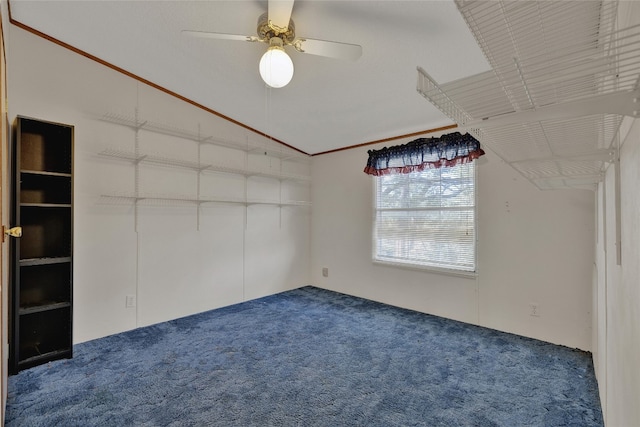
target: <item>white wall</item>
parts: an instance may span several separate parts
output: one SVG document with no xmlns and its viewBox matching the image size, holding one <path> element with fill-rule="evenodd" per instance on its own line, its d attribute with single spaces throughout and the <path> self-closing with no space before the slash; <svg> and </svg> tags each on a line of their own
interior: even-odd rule
<svg viewBox="0 0 640 427">
<path fill-rule="evenodd" d="M 97 155 L 107 147 L 133 151 L 137 133 L 134 129 L 100 120 L 107 112 L 135 116 L 136 108 L 141 119 L 238 142 L 239 146 L 255 144 L 269 148 L 277 145 L 256 134 L 134 80 L 84 57 L 10 25 L 7 34 L 10 119 L 20 115 L 75 125 L 74 264 L 74 342 L 78 342 L 271 294 L 308 284 L 311 212 L 309 207 L 283 207 L 263 205 L 202 204 L 199 210 L 194 203 L 139 203 L 137 214 L 131 201 L 104 200 L 103 194 L 135 192 L 135 163 Z M 247 194 L 251 199 L 286 200 L 310 200 L 309 183 L 256 177 L 245 178 L 241 175 L 204 172 L 200 176 L 200 197 L 226 196 L 240 198 Z M 174 196 L 198 197 L 197 171 L 140 163 L 138 180 L 140 192 Z M 309 175 L 310 162 L 282 161 L 278 158 L 205 144 L 201 148 L 201 162 L 249 168 Z M 138 134 L 139 149 L 143 152 L 196 162 L 198 158 L 198 144 L 190 140 L 142 130 Z M 137 308 L 125 308 L 126 295 L 137 295 Z"/>
<path fill-rule="evenodd" d="M 616 233 L 616 171 L 613 165 L 608 168 L 605 182 L 599 186 L 598 199 L 599 205 L 598 209 L 597 274 L 595 280 L 597 287 L 594 291 L 596 298 L 594 304 L 597 308 L 593 323 L 598 326 L 597 330 L 594 357 L 606 424 L 610 426 L 640 426 L 640 408 L 637 403 L 640 393 L 640 371 L 638 363 L 640 359 L 640 262 L 640 196 L 638 190 L 640 179 L 640 119 L 634 121 L 629 120 L 621 127 L 620 174 L 620 206 L 619 211 L 621 238 L 620 246 L 621 256 L 619 265 L 616 255 L 617 246 Z"/>
<path fill-rule="evenodd" d="M 363 173 L 367 158 L 367 149 L 381 149 L 382 145 L 363 147 L 314 157 L 312 168 L 313 185 L 312 256 L 312 281 L 317 286 L 386 303 L 586 350 L 591 350 L 591 304 L 594 225 L 594 192 L 581 190 L 540 191 L 487 150 L 487 155 L 478 160 L 478 274 L 476 278 L 466 278 L 372 264 L 373 178 Z M 541 317 L 529 316 L 529 303 L 539 304 Z M 322 277 L 322 267 L 329 268 L 329 277 Z M 409 141 L 398 140 L 387 145 L 401 144 Z"/>
<path fill-rule="evenodd" d="M 605 421 L 607 426 L 640 426 L 640 371 L 638 362 L 640 358 L 640 262 L 640 196 L 638 192 L 640 181 L 640 120 L 626 117 L 619 130 L 620 158 L 619 168 L 614 163 L 607 168 L 604 182 L 599 185 L 596 198 L 597 208 L 596 259 L 593 278 L 593 356 Z M 640 3 L 633 1 L 620 1 L 618 11 L 618 28 L 625 28 L 640 23 Z"/>
</svg>

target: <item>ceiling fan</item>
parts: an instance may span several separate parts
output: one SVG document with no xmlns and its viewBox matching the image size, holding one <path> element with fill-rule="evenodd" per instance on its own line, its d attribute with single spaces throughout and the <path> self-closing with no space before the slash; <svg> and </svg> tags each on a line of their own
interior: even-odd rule
<svg viewBox="0 0 640 427">
<path fill-rule="evenodd" d="M 356 61 L 362 54 L 362 49 L 360 45 L 300 37 L 296 37 L 294 22 L 291 17 L 294 0 L 268 0 L 268 11 L 258 18 L 257 29 L 257 36 L 249 36 L 211 32 L 183 30 L 182 35 L 197 37 L 236 41 L 259 42 L 267 43 L 269 46 L 260 61 L 259 72 L 265 83 L 271 87 L 278 88 L 286 86 L 292 80 L 294 68 L 292 61 L 284 50 L 284 46 L 291 46 L 298 52 L 340 59 Z"/>
</svg>

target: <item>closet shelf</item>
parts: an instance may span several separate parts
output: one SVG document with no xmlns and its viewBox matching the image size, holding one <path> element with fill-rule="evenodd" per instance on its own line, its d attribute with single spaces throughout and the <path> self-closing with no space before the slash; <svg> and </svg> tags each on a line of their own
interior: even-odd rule
<svg viewBox="0 0 640 427">
<path fill-rule="evenodd" d="M 185 204 L 194 205 L 199 205 L 211 203 L 230 204 L 235 204 L 247 206 L 252 205 L 292 206 L 311 206 L 311 203 L 307 201 L 285 201 L 245 199 L 222 197 L 218 197 L 196 198 L 187 196 L 175 195 L 137 195 L 114 194 L 109 195 L 102 195 L 101 198 L 106 202 L 115 202 L 142 203 L 150 205 L 172 205 L 170 204 L 181 205 Z"/>
<path fill-rule="evenodd" d="M 301 153 L 295 152 L 289 153 L 285 152 L 275 149 L 262 147 L 258 145 L 251 145 L 245 150 L 249 153 L 254 154 L 260 154 L 271 157 L 278 158 L 282 160 L 300 161 L 305 162 L 309 162 L 311 156 Z"/>
<path fill-rule="evenodd" d="M 73 206 L 70 204 L 48 203 L 21 203 L 20 206 L 23 207 L 47 208 L 70 208 Z"/>
<path fill-rule="evenodd" d="M 285 201 L 277 202 L 279 201 L 261 200 L 247 200 L 245 205 L 268 205 L 284 207 L 285 206 L 298 206 L 302 207 L 307 206 L 311 206 L 311 202 L 307 201 Z"/>
<path fill-rule="evenodd" d="M 21 174 L 37 175 L 44 176 L 66 177 L 70 177 L 73 176 L 69 173 L 51 172 L 46 171 L 28 170 L 23 170 L 25 169 L 21 170 Z"/>
<path fill-rule="evenodd" d="M 268 171 L 257 171 L 212 164 L 203 164 L 196 162 L 148 154 L 138 154 L 128 151 L 113 149 L 106 149 L 99 153 L 102 156 L 126 160 L 136 163 L 147 163 L 188 169 L 196 171 L 201 171 L 218 172 L 243 175 L 248 177 L 251 176 L 257 176 L 271 178 L 304 182 L 310 182 L 311 178 L 310 176 L 299 175 Z"/>
<path fill-rule="evenodd" d="M 170 125 L 136 119 L 136 117 L 123 114 L 107 113 L 102 116 L 101 120 L 111 123 L 128 127 L 137 130 L 143 130 L 160 134 L 177 137 L 193 141 L 201 144 L 205 143 L 247 152 L 257 154 L 261 154 L 285 160 L 302 161 L 306 162 L 310 161 L 310 156 L 292 149 L 283 150 L 284 146 L 276 147 L 278 148 L 266 147 L 256 143 L 235 141 L 218 138 L 211 136 L 203 136 L 196 132 L 176 127 Z"/>
<path fill-rule="evenodd" d="M 27 315 L 41 312 L 46 311 L 56 310 L 57 309 L 71 307 L 71 302 L 58 302 L 56 303 L 52 303 L 44 305 L 40 305 L 31 307 L 20 308 L 19 313 L 21 315 Z"/>
<path fill-rule="evenodd" d="M 18 366 L 23 367 L 28 367 L 43 363 L 47 361 L 52 360 L 66 358 L 71 358 L 72 351 L 70 350 L 56 350 L 48 352 L 27 358 L 18 362 Z"/>
<path fill-rule="evenodd" d="M 23 259 L 19 260 L 19 266 L 28 266 L 45 265 L 66 263 L 70 263 L 72 259 L 70 256 L 65 257 L 53 257 L 33 258 Z"/>
</svg>

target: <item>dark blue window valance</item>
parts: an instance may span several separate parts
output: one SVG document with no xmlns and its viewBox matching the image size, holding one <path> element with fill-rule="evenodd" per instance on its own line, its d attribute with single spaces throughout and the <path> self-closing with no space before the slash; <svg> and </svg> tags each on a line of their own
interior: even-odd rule
<svg viewBox="0 0 640 427">
<path fill-rule="evenodd" d="M 438 168 L 444 166 L 454 166 L 458 164 L 468 163 L 485 154 L 480 145 L 479 141 L 467 133 L 463 135 L 457 132 L 434 138 L 420 138 L 403 145 L 383 148 L 379 150 L 369 150 L 369 159 L 363 172 L 376 176 L 406 173 L 421 171 L 427 168 Z"/>
</svg>

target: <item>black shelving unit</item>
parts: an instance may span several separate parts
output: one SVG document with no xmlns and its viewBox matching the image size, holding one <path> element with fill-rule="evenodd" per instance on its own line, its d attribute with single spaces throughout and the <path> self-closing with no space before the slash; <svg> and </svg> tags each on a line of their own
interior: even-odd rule
<svg viewBox="0 0 640 427">
<path fill-rule="evenodd" d="M 43 121 L 18 116 L 13 127 L 12 164 L 13 169 L 11 218 L 13 225 L 22 227 L 22 237 L 11 241 L 12 264 L 11 273 L 10 341 L 9 368 L 12 373 L 57 359 L 72 357 L 73 191 L 73 126 Z"/>
</svg>

